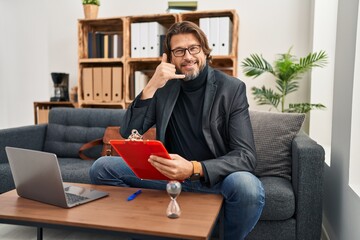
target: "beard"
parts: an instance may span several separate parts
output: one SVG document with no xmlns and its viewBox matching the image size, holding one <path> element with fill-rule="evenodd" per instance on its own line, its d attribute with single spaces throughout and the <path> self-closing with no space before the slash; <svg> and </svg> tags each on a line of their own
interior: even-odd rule
<svg viewBox="0 0 360 240">
<path fill-rule="evenodd" d="M 183 72 L 178 69 L 177 68 L 177 72 L 178 72 L 185 75 L 185 78 L 181 79 L 185 81 L 190 81 L 198 77 L 201 71 L 204 69 L 205 65 L 206 64 L 204 64 L 200 66 L 198 60 L 190 61 L 186 61 L 186 60 L 182 62 L 181 65 L 191 63 L 195 65 L 198 65 L 198 68 L 194 68 L 192 71 L 184 72 Z"/>
<path fill-rule="evenodd" d="M 185 78 L 182 80 L 186 81 L 190 81 L 194 79 L 199 76 L 200 71 L 197 69 L 191 72 L 185 73 Z"/>
</svg>

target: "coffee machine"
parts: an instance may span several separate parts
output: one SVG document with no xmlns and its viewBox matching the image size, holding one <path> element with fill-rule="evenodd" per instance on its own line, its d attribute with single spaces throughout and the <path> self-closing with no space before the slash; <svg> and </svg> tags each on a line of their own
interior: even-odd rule
<svg viewBox="0 0 360 240">
<path fill-rule="evenodd" d="M 56 72 L 52 72 L 51 74 L 52 80 L 54 84 L 54 93 L 52 97 L 50 99 L 51 102 L 68 101 L 69 101 L 69 89 L 68 91 L 69 85 L 69 74 L 65 73 Z"/>
</svg>

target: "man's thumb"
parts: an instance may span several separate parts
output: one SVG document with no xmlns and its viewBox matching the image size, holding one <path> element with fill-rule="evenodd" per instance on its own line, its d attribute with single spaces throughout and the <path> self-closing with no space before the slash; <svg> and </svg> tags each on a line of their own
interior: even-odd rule
<svg viewBox="0 0 360 240">
<path fill-rule="evenodd" d="M 164 53 L 163 52 L 162 59 L 161 61 L 166 63 L 167 61 L 167 55 L 168 54 Z"/>
</svg>

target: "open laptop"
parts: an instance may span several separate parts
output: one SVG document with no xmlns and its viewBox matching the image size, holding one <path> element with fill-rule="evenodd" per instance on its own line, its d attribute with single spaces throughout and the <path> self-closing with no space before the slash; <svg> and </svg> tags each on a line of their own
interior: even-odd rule
<svg viewBox="0 0 360 240">
<path fill-rule="evenodd" d="M 107 196 L 109 193 L 91 189 L 70 185 L 63 182 L 56 154 L 32 150 L 10 147 L 5 147 L 14 181 L 16 188 L 17 194 L 22 197 L 65 208 L 69 208 Z"/>
</svg>

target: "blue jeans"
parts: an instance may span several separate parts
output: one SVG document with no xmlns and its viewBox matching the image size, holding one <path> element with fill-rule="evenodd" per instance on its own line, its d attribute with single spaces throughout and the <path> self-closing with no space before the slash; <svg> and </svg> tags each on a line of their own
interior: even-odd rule
<svg viewBox="0 0 360 240">
<path fill-rule="evenodd" d="M 251 173 L 247 172 L 234 172 L 226 177 L 223 181 L 211 187 L 204 186 L 200 181 L 193 182 L 186 180 L 182 183 L 182 190 L 184 191 L 222 194 L 224 198 L 224 238 L 229 240 L 244 239 L 247 235 L 254 227 L 259 219 L 265 202 L 265 193 L 261 181 Z M 167 181 L 142 180 L 136 177 L 132 171 L 120 157 L 100 157 L 93 165 L 90 170 L 90 177 L 93 184 L 100 184 L 124 187 L 133 187 L 166 190 Z"/>
</svg>

